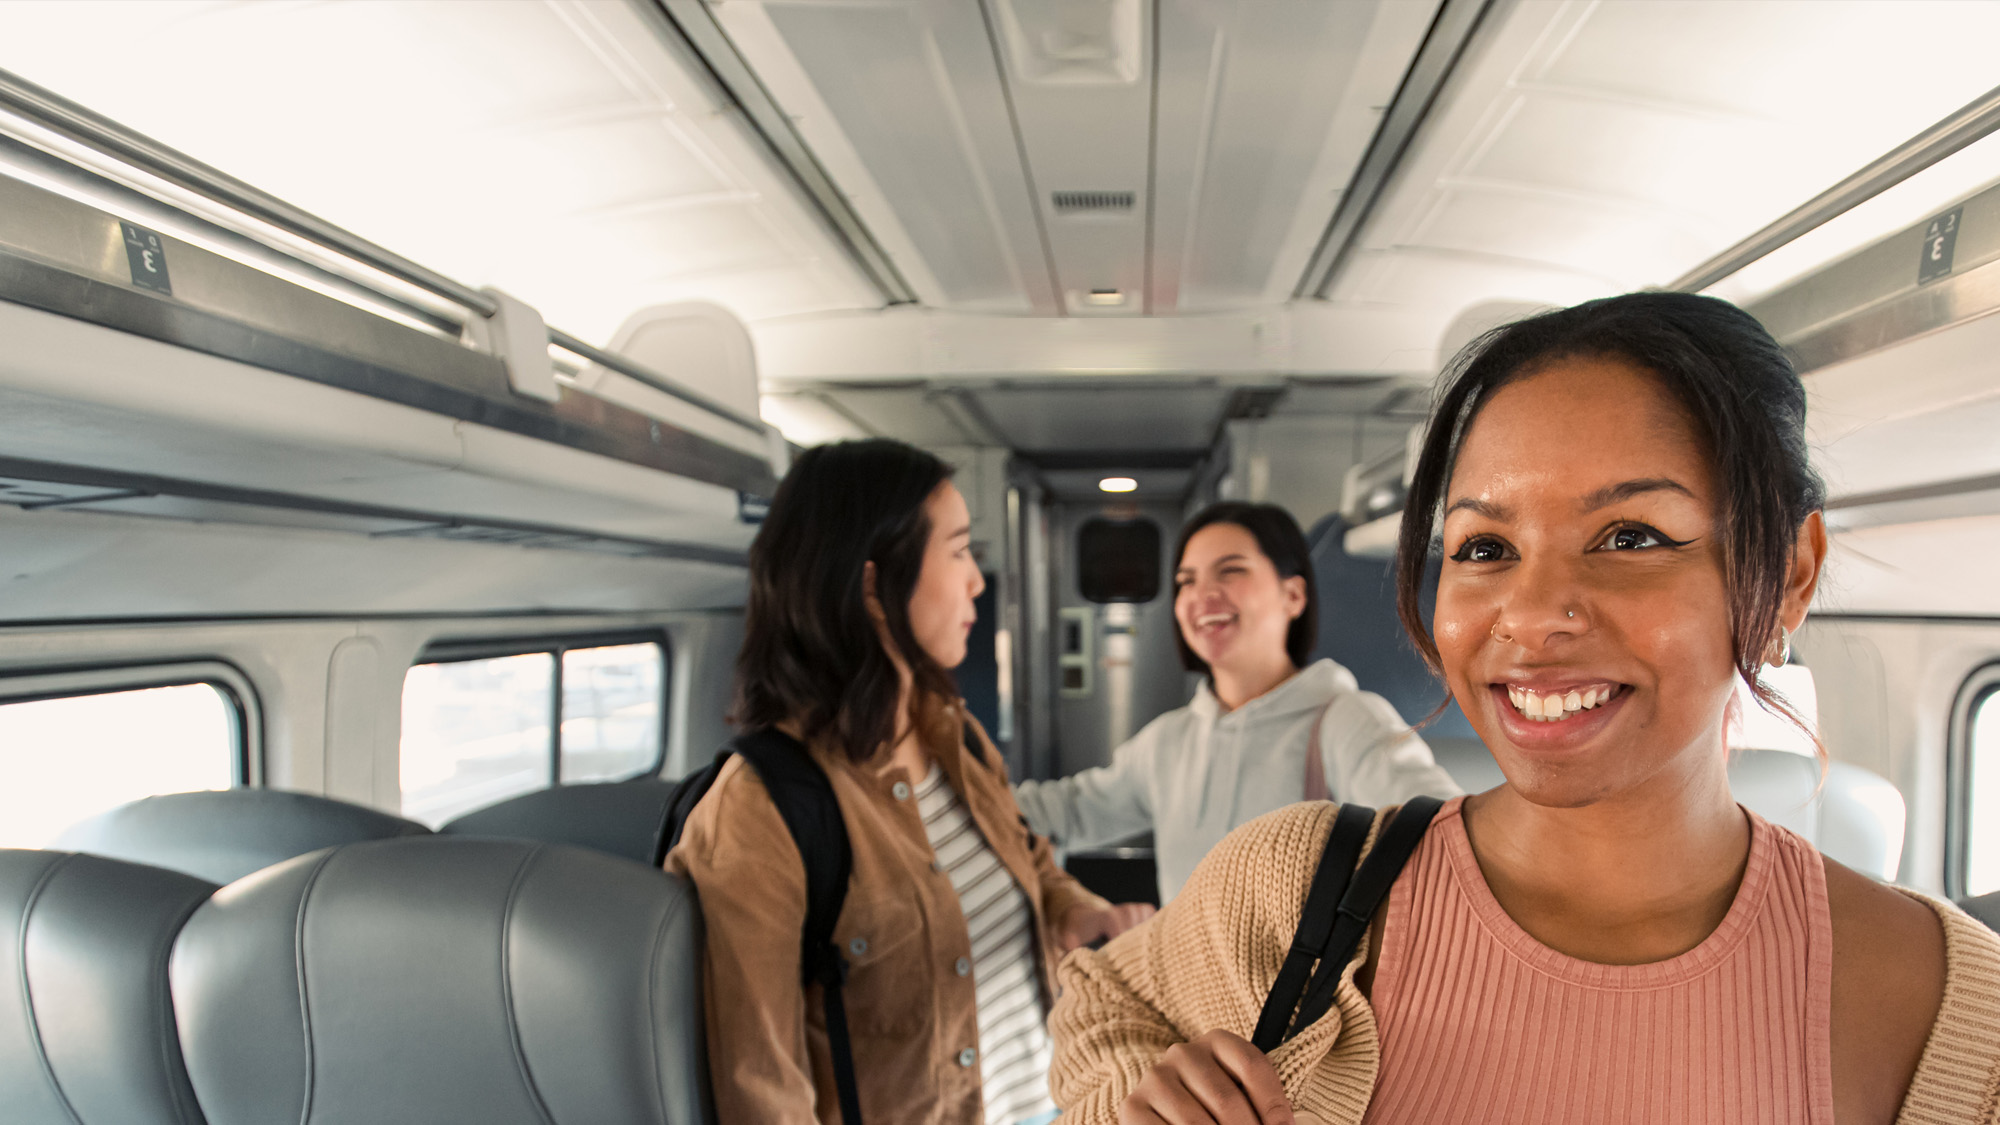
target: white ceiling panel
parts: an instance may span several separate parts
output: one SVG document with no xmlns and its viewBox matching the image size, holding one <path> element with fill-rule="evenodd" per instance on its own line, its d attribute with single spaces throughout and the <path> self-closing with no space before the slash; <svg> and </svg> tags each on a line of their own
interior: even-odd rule
<svg viewBox="0 0 2000 1125">
<path fill-rule="evenodd" d="M 750 137 L 697 78 L 683 71 L 638 14 L 621 0 L 399 0 L 395 3 L 213 3 L 194 0 L 13 0 L 0 6 L 0 65 L 407 257 L 469 284 L 501 287 L 538 307 L 552 324 L 601 343 L 634 308 L 690 296 L 715 300 L 750 318 L 871 307 L 877 299 Z M 750 289 L 739 281 L 747 270 L 769 283 Z"/>
<path fill-rule="evenodd" d="M 1161 5 L 1159 107 L 1154 254 L 1155 309 L 1202 311 L 1278 304 L 1287 300 L 1435 12 L 1435 0 L 1377 3 L 1284 0 L 1228 5 L 1180 1 Z"/>
<path fill-rule="evenodd" d="M 1612 0 L 1588 4 L 1523 0 L 1481 32 L 1365 229 L 1331 297 L 1354 307 L 1419 313 L 1437 332 L 1470 305 L 1502 300 L 1559 304 L 1671 281 L 1991 88 L 1999 79 L 1990 44 L 2000 41 L 2000 3 L 1915 0 L 1848 1 Z"/>
<path fill-rule="evenodd" d="M 839 388 L 820 392 L 823 398 L 866 425 L 872 433 L 927 447 L 991 444 L 995 437 L 979 431 L 975 420 L 965 419 L 937 401 L 938 392 L 922 387 L 893 387 L 889 388 Z"/>
<path fill-rule="evenodd" d="M 1149 450 L 1206 448 L 1211 442 L 1232 389 L 1206 385 L 1187 386 L 1155 385 L 1132 387 L 1066 387 L 1044 384 L 1029 387 L 981 389 L 974 394 L 981 407 L 1016 450 Z"/>
<path fill-rule="evenodd" d="M 1042 271 L 1040 258 L 1021 261 L 1003 216 L 1023 217 L 1026 191 L 1011 150 L 995 165 L 984 156 L 979 137 L 1010 141 L 992 50 L 981 29 L 968 40 L 963 25 L 967 5 L 865 4 L 775 2 L 758 5 L 781 44 L 757 37 L 743 5 L 723 5 L 726 26 L 747 28 L 741 46 L 760 69 L 799 70 L 811 89 L 788 84 L 777 87 L 789 110 L 802 99 L 822 111 L 799 122 L 807 137 L 834 151 L 851 150 L 860 167 L 846 169 L 850 180 L 865 168 L 865 184 L 888 203 L 867 214 L 873 225 L 899 227 L 936 288 L 929 301 L 999 311 L 1028 311 L 1027 273 Z"/>
</svg>

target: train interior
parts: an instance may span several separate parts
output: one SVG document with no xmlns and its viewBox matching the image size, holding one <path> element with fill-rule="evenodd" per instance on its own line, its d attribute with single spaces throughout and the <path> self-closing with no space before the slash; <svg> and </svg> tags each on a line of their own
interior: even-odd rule
<svg viewBox="0 0 2000 1125">
<path fill-rule="evenodd" d="M 630 991 L 692 1010 L 693 905 L 663 872 L 526 866 L 498 837 L 554 838 L 655 862 L 661 794 L 722 745 L 746 587 L 743 555 L 794 452 L 845 437 L 896 437 L 954 463 L 988 585 L 960 689 L 1020 779 L 1085 770 L 1193 689 L 1174 649 L 1170 553 L 1183 518 L 1218 498 L 1281 503 L 1308 529 L 1322 599 L 1319 647 L 1416 722 L 1445 700 L 1395 622 L 1388 577 L 1412 447 L 1440 367 L 1479 332 L 1534 311 L 1652 286 L 1711 293 L 1750 309 L 1791 352 L 1805 380 L 1834 549 L 1813 613 L 1774 683 L 1810 715 L 1830 757 L 1752 703 L 1732 741 L 1741 799 L 1861 871 L 1990 911 L 2000 873 L 2000 347 L 2000 3 L 1557 0 L 321 0 L 9 1 L 0 21 L 0 847 L 127 861 L 0 870 L 11 994 L 94 1003 L 87 972 L 27 982 L 27 949 L 175 934 L 196 901 L 235 904 L 180 934 L 175 986 L 190 1085 L 136 1032 L 44 1027 L 34 1058 L 121 1076 L 68 1094 L 75 1120 L 270 1119 L 298 1045 L 255 1029 L 282 1014 L 253 947 L 306 901 L 296 855 L 355 840 L 407 836 L 489 841 L 438 859 L 454 892 L 420 861 L 326 874 L 313 938 L 348 957 L 323 982 L 354 1005 L 320 1062 L 387 1049 L 430 1061 L 459 1016 L 369 1028 L 367 999 L 458 986 L 440 966 L 507 927 L 493 903 L 545 912 L 568 947 L 523 946 L 501 1025 L 552 1075 L 570 1063 L 545 1036 L 603 1037 L 602 1066 L 639 1068 L 623 1033 L 656 1017 L 634 1000 L 585 1005 L 550 983 L 589 961 L 585 996 Z M 450 1106 L 489 1059 L 464 1042 L 465 1068 L 355 1066 L 320 1095 Z M 1151 888 L 1149 840 L 1069 854 L 1071 869 L 1126 898 Z M 1464 718 L 1448 707 L 1423 733 L 1468 790 L 1503 782 Z M 704 1117 L 699 1034 L 682 1013 L 662 1118 Z M 610 1083 L 570 1075 L 536 1095 L 584 1119 L 617 1119 Z M 431 942 L 389 948 L 339 920 L 400 912 Z M 173 867 L 186 882 L 132 890 L 136 863 Z M 678 961 L 633 938 L 666 927 Z M 139 990 L 109 1020 L 144 1021 Z"/>
</svg>

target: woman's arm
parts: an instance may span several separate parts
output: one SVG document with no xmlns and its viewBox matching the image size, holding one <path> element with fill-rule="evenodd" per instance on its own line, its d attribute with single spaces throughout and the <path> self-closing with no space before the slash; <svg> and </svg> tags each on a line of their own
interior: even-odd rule
<svg viewBox="0 0 2000 1125">
<path fill-rule="evenodd" d="M 1015 799 L 1033 831 L 1072 848 L 1096 846 L 1148 831 L 1154 828 L 1149 786 L 1161 730 L 1158 720 L 1113 751 L 1111 764 L 1048 781 L 1023 781 L 1014 787 Z"/>
<path fill-rule="evenodd" d="M 1416 734 L 1386 699 L 1372 692 L 1357 691 L 1341 694 L 1331 703 L 1321 721 L 1320 740 L 1324 769 L 1335 799 L 1379 808 L 1402 803 L 1413 796 L 1426 795 L 1447 798 L 1464 792 L 1447 771 L 1437 764 L 1428 745 Z"/>
<path fill-rule="evenodd" d="M 1015 815 L 1020 818 L 1037 876 L 1043 916 L 1060 941 L 1059 953 L 1104 937 L 1114 937 L 1151 916 L 1152 906 L 1141 904 L 1114 905 L 1090 891 L 1058 865 L 1048 836 L 1037 831 L 1015 798 Z M 1015 792 L 1009 789 L 1005 762 L 975 718 L 969 725 L 984 742 L 982 760 L 997 778 L 1000 793 L 1014 800 Z"/>
<path fill-rule="evenodd" d="M 1255 1116 L 1234 1119 L 1280 1123 L 1289 1109 L 1270 1099 L 1259 1067 L 1238 1046 L 1251 1032 L 1295 932 L 1303 899 L 1332 825 L 1335 806 L 1299 804 L 1262 816 L 1234 830 L 1203 860 L 1180 894 L 1151 921 L 1096 951 L 1080 950 L 1065 960 L 1058 975 L 1062 990 L 1049 1019 L 1056 1047 L 1050 1086 L 1068 1121 L 1089 1125 L 1174 1118 L 1157 1111 L 1192 1096 L 1212 1121 L 1232 1121 L 1224 1107 L 1213 1104 L 1234 1086 Z M 1364 998 L 1344 984 L 1331 1013 L 1270 1054 L 1266 1064 L 1291 1102 L 1330 1121 L 1357 1120 L 1374 1081 L 1375 1041 Z"/>
<path fill-rule="evenodd" d="M 667 858 L 667 869 L 688 877 L 696 886 L 704 927 L 704 994 L 708 1063 L 718 1121 L 815 1123 L 816 1095 L 805 1037 L 805 996 L 800 967 L 800 945 L 806 907 L 805 869 L 785 824 L 754 771 L 738 760 L 719 777 L 708 798 L 690 819 L 682 841 Z"/>
</svg>

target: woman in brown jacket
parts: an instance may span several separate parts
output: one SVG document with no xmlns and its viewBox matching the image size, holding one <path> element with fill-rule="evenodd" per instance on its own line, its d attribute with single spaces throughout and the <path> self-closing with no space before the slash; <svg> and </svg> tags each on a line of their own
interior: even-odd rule
<svg viewBox="0 0 2000 1125">
<path fill-rule="evenodd" d="M 1049 1117 L 1047 1016 L 1055 961 L 1064 951 L 1135 925 L 1150 908 L 1110 905 L 1057 869 L 1047 842 L 1025 830 L 998 754 L 958 699 L 949 670 L 963 660 L 983 578 L 971 552 L 969 512 L 943 461 L 899 442 L 876 440 L 817 447 L 801 455 L 781 485 L 750 552 L 750 589 L 734 719 L 746 730 L 777 729 L 800 741 L 832 782 L 852 849 L 852 874 L 833 938 L 850 965 L 844 995 L 862 1117 L 871 1122 L 1010 1125 Z M 807 903 L 804 864 L 757 772 L 737 756 L 694 811 L 666 866 L 695 882 L 705 918 L 708 1056 L 718 1115 L 725 1122 L 834 1122 L 840 1117 L 819 989 L 800 984 L 800 941 Z"/>
</svg>

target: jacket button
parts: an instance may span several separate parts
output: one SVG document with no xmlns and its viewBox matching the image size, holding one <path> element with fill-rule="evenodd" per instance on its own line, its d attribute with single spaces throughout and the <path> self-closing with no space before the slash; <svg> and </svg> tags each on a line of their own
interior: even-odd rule
<svg viewBox="0 0 2000 1125">
<path fill-rule="evenodd" d="M 868 947 L 868 943 L 865 938 L 856 937 L 850 941 L 849 946 L 850 953 L 854 956 L 858 957 L 866 954 Z"/>
<path fill-rule="evenodd" d="M 954 966 L 956 974 L 960 977 L 965 977 L 970 974 L 972 967 L 971 963 L 967 958 L 961 957 L 955 961 Z"/>
<path fill-rule="evenodd" d="M 907 800 L 911 794 L 910 786 L 905 782 L 897 781 L 892 788 L 892 793 L 895 799 L 900 801 Z"/>
<path fill-rule="evenodd" d="M 969 1068 L 974 1065 L 977 1059 L 977 1053 L 974 1049 L 968 1048 L 958 1053 L 957 1060 L 960 1066 Z"/>
</svg>

